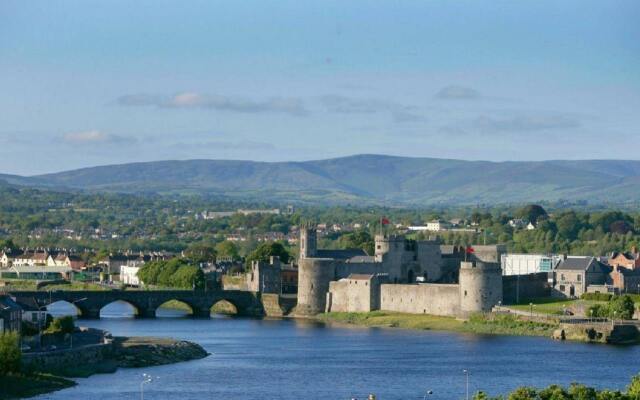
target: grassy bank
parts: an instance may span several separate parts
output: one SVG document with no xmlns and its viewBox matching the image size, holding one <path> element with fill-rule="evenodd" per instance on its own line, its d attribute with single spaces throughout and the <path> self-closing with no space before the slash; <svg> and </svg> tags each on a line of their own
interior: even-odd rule
<svg viewBox="0 0 640 400">
<path fill-rule="evenodd" d="M 46 374 L 36 374 L 27 375 L 14 375 L 0 376 L 0 400 L 16 399 L 21 398 L 25 398 L 60 390 L 74 386 L 76 383 L 70 380 L 63 378 Z"/>
<path fill-rule="evenodd" d="M 368 313 L 330 313 L 319 315 L 318 319 L 325 322 L 336 322 L 371 327 L 385 327 L 420 330 L 437 330 L 479 334 L 525 335 L 534 336 L 550 336 L 557 327 L 557 324 L 526 321 L 510 315 L 499 315 L 485 316 L 478 314 L 465 321 L 449 317 L 444 317 L 422 314 L 408 314 L 380 311 L 375 311 Z"/>
<path fill-rule="evenodd" d="M 542 298 L 544 299 L 535 299 L 521 303 L 521 304 L 506 306 L 510 308 L 528 312 L 531 311 L 531 304 L 533 304 L 533 312 L 543 314 L 562 315 L 565 309 L 575 313 L 579 313 L 584 310 L 586 310 L 591 306 L 599 303 L 604 304 L 605 302 L 592 300 L 568 299 Z"/>
</svg>

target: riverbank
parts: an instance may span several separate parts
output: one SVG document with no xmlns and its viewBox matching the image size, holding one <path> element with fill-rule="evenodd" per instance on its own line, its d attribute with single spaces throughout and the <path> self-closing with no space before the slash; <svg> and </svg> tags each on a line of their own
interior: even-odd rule
<svg viewBox="0 0 640 400">
<path fill-rule="evenodd" d="M 75 382 L 66 378 L 88 377 L 95 374 L 104 373 L 113 373 L 119 368 L 139 368 L 170 364 L 204 358 L 209 354 L 199 345 L 193 342 L 163 338 L 143 337 L 114 337 L 106 343 L 41 353 L 28 353 L 23 356 L 23 369 L 30 372 L 23 375 L 16 375 L 0 378 L 0 388 L 11 388 L 11 390 L 0 390 L 0 400 L 26 398 L 67 388 L 73 386 Z"/>
<path fill-rule="evenodd" d="M 328 323 L 340 323 L 370 327 L 379 327 L 421 330 L 431 330 L 448 331 L 464 333 L 528 336 L 541 336 L 552 337 L 553 332 L 558 328 L 558 324 L 551 322 L 546 323 L 542 322 L 524 320 L 508 314 L 475 315 L 466 320 L 457 319 L 452 317 L 445 317 L 422 314 L 409 314 L 381 311 L 375 311 L 367 313 L 330 313 L 318 315 L 317 320 Z"/>
<path fill-rule="evenodd" d="M 61 377 L 48 374 L 34 373 L 27 374 L 0 376 L 0 400 L 6 400 L 31 397 L 56 391 L 72 387 L 76 385 L 74 381 Z"/>
</svg>

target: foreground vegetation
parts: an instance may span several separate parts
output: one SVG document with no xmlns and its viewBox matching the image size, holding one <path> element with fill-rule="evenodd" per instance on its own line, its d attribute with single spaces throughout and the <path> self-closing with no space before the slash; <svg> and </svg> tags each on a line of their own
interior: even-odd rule
<svg viewBox="0 0 640 400">
<path fill-rule="evenodd" d="M 538 389 L 530 387 L 520 387 L 505 396 L 490 397 L 485 393 L 481 391 L 474 395 L 473 400 L 636 400 L 640 399 L 640 373 L 632 378 L 625 391 L 614 391 L 606 389 L 600 390 L 580 384 L 574 383 L 567 388 L 562 387 L 558 385 L 551 385 L 543 389 Z"/>
<path fill-rule="evenodd" d="M 523 320 L 511 315 L 495 315 L 487 316 L 480 314 L 473 315 L 466 321 L 459 320 L 452 317 L 445 317 L 422 314 L 410 314 L 382 311 L 374 311 L 367 313 L 344 313 L 340 312 L 323 314 L 317 317 L 322 321 L 343 323 L 371 327 L 387 327 L 422 330 L 439 330 L 478 334 L 526 335 L 537 336 L 551 336 L 558 325 L 552 322 L 544 323 Z"/>
<path fill-rule="evenodd" d="M 31 397 L 56 391 L 71 387 L 77 384 L 71 380 L 50 374 L 32 373 L 14 373 L 16 374 L 0 375 L 0 400 L 5 400 Z"/>
<path fill-rule="evenodd" d="M 22 366 L 22 356 L 20 348 L 18 335 L 14 333 L 2 333 L 0 336 L 0 400 L 28 397 L 50 392 L 73 386 L 75 383 L 66 379 L 46 374 L 43 374 L 30 371 L 23 371 Z"/>
</svg>

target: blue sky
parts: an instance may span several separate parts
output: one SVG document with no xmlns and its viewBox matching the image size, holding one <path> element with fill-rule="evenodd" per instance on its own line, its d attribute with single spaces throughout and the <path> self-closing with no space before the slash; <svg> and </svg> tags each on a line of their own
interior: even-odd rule
<svg viewBox="0 0 640 400">
<path fill-rule="evenodd" d="M 0 2 L 0 173 L 33 174 L 104 164 L 170 159 L 215 158 L 271 161 L 316 159 L 362 153 L 486 160 L 589 159 L 595 158 L 640 159 L 640 53 L 640 3 L 636 1 L 416 1 L 251 1 L 5 1 Z"/>
</svg>

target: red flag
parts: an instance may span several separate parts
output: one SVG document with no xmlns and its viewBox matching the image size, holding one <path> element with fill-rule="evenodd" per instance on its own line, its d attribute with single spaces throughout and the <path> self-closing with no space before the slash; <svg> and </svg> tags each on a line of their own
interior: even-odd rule
<svg viewBox="0 0 640 400">
<path fill-rule="evenodd" d="M 390 220 L 388 218 L 384 217 L 381 218 L 381 222 L 383 225 L 387 225 L 390 224 Z"/>
<path fill-rule="evenodd" d="M 470 254 L 474 253 L 474 248 L 471 246 L 467 246 L 466 249 L 466 254 Z"/>
</svg>

